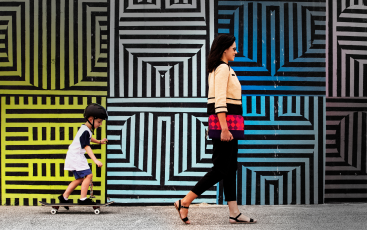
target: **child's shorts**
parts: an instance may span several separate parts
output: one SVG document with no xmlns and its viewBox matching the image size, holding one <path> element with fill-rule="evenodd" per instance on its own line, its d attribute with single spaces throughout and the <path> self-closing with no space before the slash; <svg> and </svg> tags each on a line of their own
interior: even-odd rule
<svg viewBox="0 0 367 230">
<path fill-rule="evenodd" d="M 92 173 L 91 169 L 85 169 L 87 170 L 77 171 L 72 171 L 75 177 L 75 179 L 78 179 L 83 178 L 88 175 L 91 174 L 92 174 Z"/>
</svg>

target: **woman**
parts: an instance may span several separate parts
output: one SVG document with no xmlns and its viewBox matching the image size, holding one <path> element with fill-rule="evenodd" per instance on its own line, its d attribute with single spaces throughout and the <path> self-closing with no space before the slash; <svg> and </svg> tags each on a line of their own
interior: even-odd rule
<svg viewBox="0 0 367 230">
<path fill-rule="evenodd" d="M 223 180 L 224 193 L 229 209 L 230 223 L 256 223 L 257 221 L 241 214 L 238 208 L 236 198 L 236 181 L 238 141 L 234 139 L 228 128 L 226 120 L 226 114 L 242 115 L 241 85 L 235 73 L 228 64 L 229 61 L 233 61 L 237 53 L 236 48 L 235 37 L 223 34 L 216 37 L 213 42 L 208 58 L 207 69 L 210 74 L 208 81 L 209 85 L 208 100 L 208 115 L 217 114 L 221 127 L 221 139 L 213 139 L 213 154 L 212 158 L 213 164 L 212 170 L 205 175 L 183 199 L 175 202 L 174 204 L 179 213 L 180 217 L 185 224 L 190 224 L 188 217 L 188 208 L 192 201 L 221 180 Z"/>
</svg>

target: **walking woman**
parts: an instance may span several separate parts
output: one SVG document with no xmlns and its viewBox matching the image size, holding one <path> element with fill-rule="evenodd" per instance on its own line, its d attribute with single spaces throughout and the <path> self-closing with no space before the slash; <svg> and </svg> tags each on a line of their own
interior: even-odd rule
<svg viewBox="0 0 367 230">
<path fill-rule="evenodd" d="M 174 205 L 178 211 L 181 219 L 186 224 L 190 224 L 188 217 L 188 208 L 192 201 L 221 180 L 223 180 L 224 193 L 229 209 L 229 222 L 234 224 L 239 223 L 244 223 L 249 224 L 256 223 L 257 221 L 241 214 L 238 208 L 236 197 L 236 181 L 238 141 L 234 139 L 228 128 L 226 120 L 226 114 L 238 115 L 242 115 L 241 85 L 235 73 L 228 64 L 229 61 L 233 61 L 237 53 L 236 48 L 235 37 L 223 34 L 216 37 L 212 44 L 207 63 L 207 69 L 210 74 L 208 80 L 209 85 L 208 100 L 208 115 L 217 114 L 221 128 L 221 135 L 220 139 L 213 139 L 213 152 L 212 159 L 213 165 L 212 170 L 205 175 L 183 199 L 175 202 Z"/>
</svg>

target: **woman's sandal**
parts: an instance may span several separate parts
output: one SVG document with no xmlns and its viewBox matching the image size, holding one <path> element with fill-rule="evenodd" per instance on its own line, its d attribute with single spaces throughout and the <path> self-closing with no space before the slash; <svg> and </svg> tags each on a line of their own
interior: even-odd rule
<svg viewBox="0 0 367 230">
<path fill-rule="evenodd" d="M 183 208 L 189 209 L 189 207 L 182 206 L 181 204 L 181 200 L 179 200 L 179 203 L 177 207 L 176 203 L 175 201 L 174 205 L 179 214 L 180 218 L 185 224 L 189 224 L 190 223 L 185 223 L 189 220 L 188 217 L 182 218 L 181 215 L 180 211 L 182 207 Z"/>
<path fill-rule="evenodd" d="M 257 223 L 257 221 L 251 218 L 250 217 L 250 221 L 246 221 L 238 220 L 238 216 L 239 218 L 242 214 L 241 212 L 237 217 L 233 218 L 235 217 L 229 217 L 230 219 L 231 221 L 231 219 L 236 221 L 237 222 L 232 222 L 230 221 L 231 224 L 252 224 Z"/>
</svg>

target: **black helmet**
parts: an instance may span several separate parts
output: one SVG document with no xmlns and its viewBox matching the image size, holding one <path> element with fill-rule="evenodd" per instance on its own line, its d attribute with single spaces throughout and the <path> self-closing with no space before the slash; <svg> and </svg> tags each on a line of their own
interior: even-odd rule
<svg viewBox="0 0 367 230">
<path fill-rule="evenodd" d="M 85 108 L 84 113 L 84 117 L 87 121 L 90 116 L 91 116 L 94 118 L 99 118 L 105 120 L 107 120 L 108 116 L 106 109 L 102 106 L 96 103 L 91 103 Z"/>
</svg>

